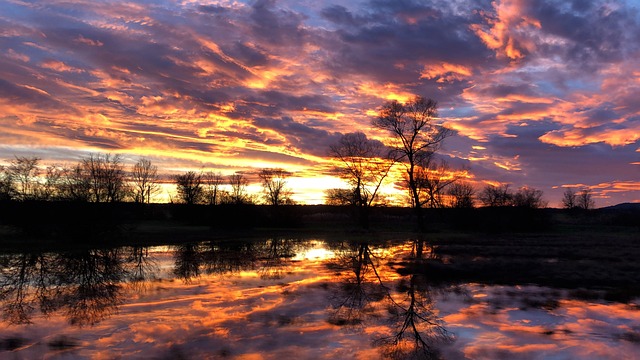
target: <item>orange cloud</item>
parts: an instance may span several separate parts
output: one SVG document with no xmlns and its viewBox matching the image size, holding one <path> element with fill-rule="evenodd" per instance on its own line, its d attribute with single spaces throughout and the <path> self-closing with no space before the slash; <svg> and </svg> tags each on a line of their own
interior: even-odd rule
<svg viewBox="0 0 640 360">
<path fill-rule="evenodd" d="M 401 103 L 405 103 L 415 96 L 415 94 L 410 93 L 402 89 L 401 85 L 393 84 L 394 83 L 379 84 L 372 82 L 363 82 L 358 85 L 358 91 L 366 95 L 389 101 L 395 100 Z"/>
<path fill-rule="evenodd" d="M 459 81 L 474 74 L 470 68 L 462 65 L 458 65 L 445 62 L 441 62 L 433 65 L 425 65 L 420 75 L 420 79 L 437 79 L 437 82 L 448 82 Z"/>
<path fill-rule="evenodd" d="M 471 24 L 470 28 L 483 42 L 490 49 L 495 50 L 497 57 L 505 57 L 512 60 L 518 60 L 525 56 L 524 51 L 530 52 L 534 51 L 536 47 L 535 42 L 529 39 L 530 34 L 541 28 L 541 23 L 537 20 L 523 15 L 523 9 L 526 5 L 524 1 L 520 0 L 504 0 L 504 1 L 492 3 L 495 11 L 495 16 L 481 11 L 480 15 L 484 16 L 487 26 L 480 24 Z"/>
<path fill-rule="evenodd" d="M 80 73 L 85 71 L 83 69 L 79 69 L 68 65 L 61 61 L 59 61 L 50 59 L 42 62 L 41 65 L 44 69 L 45 68 L 60 72 L 67 72 Z"/>
<path fill-rule="evenodd" d="M 542 142 L 564 147 L 573 146 L 581 146 L 583 145 L 602 142 L 614 146 L 627 145 L 636 142 L 640 137 L 640 130 L 619 129 L 615 130 L 609 130 L 605 132 L 588 132 L 588 129 L 576 128 L 571 129 L 550 131 L 539 138 Z"/>
</svg>

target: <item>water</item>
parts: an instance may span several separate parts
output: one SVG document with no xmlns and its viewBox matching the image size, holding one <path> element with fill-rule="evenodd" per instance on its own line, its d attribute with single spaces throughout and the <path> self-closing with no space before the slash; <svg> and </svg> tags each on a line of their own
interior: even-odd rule
<svg viewBox="0 0 640 360">
<path fill-rule="evenodd" d="M 638 305 L 587 301 L 570 298 L 568 291 L 530 286 L 504 286 L 472 284 L 432 284 L 427 275 L 411 274 L 406 266 L 437 256 L 422 243 L 409 240 L 372 243 L 361 242 L 283 239 L 254 239 L 144 248 L 135 247 L 55 253 L 36 252 L 5 255 L 0 259 L 2 322 L 0 326 L 0 359 L 115 359 L 365 359 L 390 358 L 503 359 L 635 359 L 640 353 L 640 313 Z"/>
</svg>

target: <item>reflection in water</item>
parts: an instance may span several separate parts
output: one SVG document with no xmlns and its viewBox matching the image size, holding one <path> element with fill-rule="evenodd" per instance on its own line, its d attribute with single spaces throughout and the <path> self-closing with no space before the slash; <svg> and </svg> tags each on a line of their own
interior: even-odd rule
<svg viewBox="0 0 640 360">
<path fill-rule="evenodd" d="M 257 269 L 262 279 L 280 279 L 286 271 L 291 258 L 295 256 L 296 245 L 299 249 L 301 242 L 290 239 L 281 239 L 277 238 L 264 241 L 249 240 L 227 241 L 211 241 L 195 244 L 191 243 L 174 246 L 175 254 L 175 261 L 174 274 L 181 279 L 188 282 L 200 276 L 202 272 L 206 274 L 232 274 Z"/>
<path fill-rule="evenodd" d="M 374 343 L 381 348 L 385 357 L 397 359 L 424 358 L 428 359 L 440 357 L 436 345 L 453 341 L 453 337 L 445 328 L 442 320 L 438 318 L 430 293 L 431 289 L 424 276 L 412 274 L 401 278 L 385 279 L 381 274 L 390 274 L 390 270 L 383 265 L 385 252 L 374 253 L 368 241 L 340 244 L 338 255 L 328 266 L 342 274 L 339 278 L 341 290 L 334 299 L 334 310 L 329 321 L 338 325 L 362 325 L 367 317 L 373 317 L 378 322 L 383 315 L 388 315 L 389 333 L 375 338 Z M 424 252 L 424 242 L 420 240 L 411 242 L 411 251 L 407 260 L 414 261 L 422 261 Z M 396 282 L 397 292 L 392 291 L 387 283 Z M 376 308 L 386 309 L 386 314 L 381 314 Z"/>
<path fill-rule="evenodd" d="M 134 283 L 144 281 L 153 263 L 147 259 L 147 250 L 137 247 L 124 247 L 113 249 L 100 249 L 55 253 L 35 252 L 3 255 L 0 261 L 0 301 L 2 305 L 4 319 L 11 324 L 31 323 L 31 318 L 36 310 L 45 315 L 55 312 L 63 312 L 70 322 L 79 326 L 92 325 L 108 317 L 117 311 L 117 306 L 123 302 L 123 285 L 127 279 Z"/>
<path fill-rule="evenodd" d="M 466 292 L 447 293 L 449 288 L 433 286 L 426 275 L 417 275 L 395 269 L 407 269 L 406 263 L 418 264 L 434 254 L 424 241 L 410 241 L 394 243 L 304 241 L 280 238 L 276 239 L 236 241 L 212 241 L 168 247 L 128 247 L 57 253 L 33 252 L 1 255 L 0 260 L 0 303 L 3 319 L 0 329 L 0 359 L 10 350 L 20 358 L 40 358 L 72 351 L 72 358 L 238 358 L 279 359 L 289 357 L 304 359 L 432 358 L 439 357 L 449 359 L 542 358 L 552 355 L 561 358 L 625 358 L 640 351 L 640 311 L 634 306 L 622 304 L 597 304 L 568 299 L 561 291 L 550 291 L 534 287 L 508 287 L 464 285 Z"/>
</svg>

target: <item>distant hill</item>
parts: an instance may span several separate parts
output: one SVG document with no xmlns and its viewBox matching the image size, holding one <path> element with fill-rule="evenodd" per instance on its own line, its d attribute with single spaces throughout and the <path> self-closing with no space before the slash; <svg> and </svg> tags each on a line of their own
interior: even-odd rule
<svg viewBox="0 0 640 360">
<path fill-rule="evenodd" d="M 640 203 L 630 203 L 626 202 L 628 203 L 622 203 L 615 205 L 601 208 L 601 209 L 610 210 L 620 210 L 629 211 L 629 210 L 633 211 L 640 210 Z"/>
</svg>

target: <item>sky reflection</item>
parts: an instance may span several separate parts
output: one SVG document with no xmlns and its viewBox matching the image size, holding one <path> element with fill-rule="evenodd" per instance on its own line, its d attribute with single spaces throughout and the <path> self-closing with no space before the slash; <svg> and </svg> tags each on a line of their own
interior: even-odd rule
<svg viewBox="0 0 640 360">
<path fill-rule="evenodd" d="M 5 255 L 1 260 L 3 322 L 0 331 L 0 357 L 33 358 L 58 358 L 247 359 L 368 359 L 386 357 L 405 357 L 414 352 L 421 355 L 441 354 L 446 359 L 509 359 L 570 358 L 625 359 L 640 351 L 640 310 L 632 304 L 592 303 L 567 298 L 562 291 L 531 286 L 515 287 L 468 285 L 435 289 L 424 276 L 398 274 L 389 261 L 420 259 L 430 254 L 414 240 L 385 245 L 387 249 L 365 242 L 335 242 L 270 239 L 264 241 L 209 242 L 165 248 L 117 249 L 110 252 L 119 256 L 111 258 L 122 276 L 118 282 L 99 279 L 120 296 L 105 313 L 91 322 L 75 321 L 68 309 L 79 307 L 68 304 L 46 309 L 46 302 L 28 301 L 35 310 L 28 314 L 30 323 L 7 316 L 7 310 L 16 305 L 16 292 L 8 278 L 12 275 L 25 274 L 16 265 L 21 255 Z M 52 293 L 60 287 L 74 287 L 52 271 L 49 286 L 38 288 L 37 277 L 30 277 L 20 293 L 26 299 L 37 299 L 41 290 L 46 290 L 50 301 L 77 300 L 81 292 L 59 298 Z M 74 256 L 75 261 L 96 258 Z M 46 259 L 54 254 L 40 254 Z"/>
</svg>

